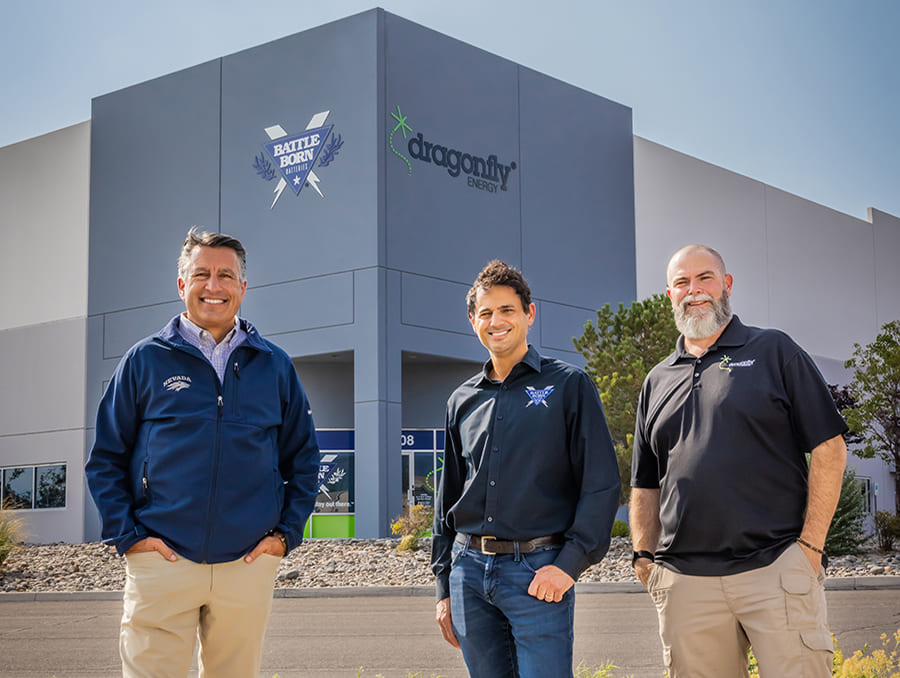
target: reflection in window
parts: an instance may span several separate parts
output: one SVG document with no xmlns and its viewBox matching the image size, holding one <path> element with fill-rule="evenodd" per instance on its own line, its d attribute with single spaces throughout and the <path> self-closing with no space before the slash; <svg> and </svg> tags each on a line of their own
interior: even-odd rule
<svg viewBox="0 0 900 678">
<path fill-rule="evenodd" d="M 415 484 L 413 490 L 414 500 L 416 504 L 422 504 L 429 507 L 434 506 L 434 497 L 436 493 L 436 489 L 434 467 L 434 456 L 432 452 L 416 452 L 414 460 L 415 468 Z"/>
<path fill-rule="evenodd" d="M 12 509 L 53 508 L 64 508 L 66 504 L 66 465 L 62 464 L 52 465 L 17 467 L 0 469 L 0 499 L 5 507 Z"/>
<path fill-rule="evenodd" d="M 66 506 L 66 465 L 54 465 L 37 467 L 35 508 L 61 508 Z"/>
<path fill-rule="evenodd" d="M 3 496 L 6 504 L 12 508 L 32 508 L 34 473 L 34 467 L 20 467 L 18 468 L 8 468 L 3 471 Z"/>
</svg>

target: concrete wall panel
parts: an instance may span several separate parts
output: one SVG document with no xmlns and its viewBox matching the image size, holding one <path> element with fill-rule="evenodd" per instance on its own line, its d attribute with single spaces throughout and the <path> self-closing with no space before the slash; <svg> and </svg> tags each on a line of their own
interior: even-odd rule
<svg viewBox="0 0 900 678">
<path fill-rule="evenodd" d="M 536 297 L 588 308 L 598 308 L 605 303 L 630 302 L 635 296 L 635 266 L 632 120 L 629 108 L 528 69 L 519 68 L 521 186 L 523 246 L 523 270 Z"/>
<path fill-rule="evenodd" d="M 326 275 L 284 284 L 248 289 L 241 311 L 257 328 L 263 336 L 293 331 L 353 324 L 354 320 L 354 277 L 351 272 L 332 275 Z"/>
<path fill-rule="evenodd" d="M 593 320 L 596 316 L 595 312 L 584 309 L 541 301 L 538 305 L 536 323 L 540 330 L 540 350 L 551 349 L 568 353 L 569 355 L 563 359 L 574 364 L 583 365 L 584 361 L 574 348 L 573 338 L 581 335 L 588 320 Z"/>
<path fill-rule="evenodd" d="M 87 306 L 88 207 L 90 122 L 85 122 L 0 149 L 0 230 L 3 234 L 4 264 L 0 269 L 0 286 L 5 292 L 0 302 L 0 329 L 44 323 L 86 315 Z"/>
<path fill-rule="evenodd" d="M 735 279 L 732 301 L 734 309 L 746 323 L 765 326 L 769 324 L 769 274 L 764 185 L 755 181 L 640 138 L 634 137 L 637 264 L 637 296 L 642 299 L 655 293 L 665 291 L 667 263 L 672 254 L 685 244 L 698 243 L 710 245 L 721 253 Z"/>
<path fill-rule="evenodd" d="M 874 230 L 876 324 L 879 329 L 888 322 L 900 319 L 900 218 L 871 208 L 868 213 Z"/>
<path fill-rule="evenodd" d="M 92 107 L 89 284 L 89 315 L 168 302 L 172 298 L 177 258 L 188 227 L 195 224 L 216 232 L 219 224 L 219 101 L 220 61 L 216 60 L 94 99 Z"/>
<path fill-rule="evenodd" d="M 415 359 L 405 359 L 403 365 L 403 385 L 402 424 L 403 428 L 442 428 L 444 425 L 447 400 L 455 388 L 482 369 L 482 363 L 472 362 L 440 362 L 429 360 L 427 356 L 419 356 Z"/>
<path fill-rule="evenodd" d="M 518 168 L 509 172 L 505 191 L 499 189 L 501 183 L 483 182 L 471 187 L 468 182 L 479 178 L 460 170 L 456 177 L 450 175 L 448 168 L 413 158 L 408 144 L 421 134 L 423 141 L 487 160 L 491 157 L 508 167 L 518 162 L 518 97 L 517 66 L 511 62 L 392 15 L 385 14 L 386 101 L 385 130 L 395 151 L 388 150 L 385 163 L 387 244 L 386 265 L 391 268 L 460 282 L 471 281 L 489 259 L 500 258 L 521 267 L 521 242 Z M 402 127 L 390 114 L 399 110 L 410 130 Z"/>
<path fill-rule="evenodd" d="M 140 340 L 158 332 L 171 318 L 185 310 L 184 304 L 180 299 L 169 303 L 105 314 L 102 318 L 103 336 L 103 358 L 108 360 L 121 358 L 128 350 L 132 346 Z"/>
<path fill-rule="evenodd" d="M 84 449 L 84 429 L 57 430 L 28 435 L 0 437 L 0 466 L 18 466 L 56 464 L 66 464 L 66 508 L 30 509 L 16 512 L 24 518 L 27 532 L 26 541 L 30 543 L 79 542 L 84 538 L 84 518 L 85 484 L 83 479 Z"/>
<path fill-rule="evenodd" d="M 786 331 L 809 352 L 832 358 L 843 359 L 849 356 L 854 342 L 867 343 L 876 327 L 874 249 L 872 226 L 866 222 L 832 210 L 773 188 L 766 188 L 768 242 L 770 325 Z"/>
<path fill-rule="evenodd" d="M 402 299 L 401 316 L 403 324 L 435 329 L 467 335 L 471 335 L 473 331 L 468 318 L 465 298 L 470 286 L 424 276 L 411 274 L 403 274 L 401 291 Z"/>
<path fill-rule="evenodd" d="M 257 286 L 377 264 L 378 157 L 376 99 L 379 90 L 377 9 L 223 58 L 222 75 L 222 134 L 221 229 L 240 238 L 248 250 L 248 278 Z M 266 182 L 253 168 L 254 159 L 265 152 L 262 144 L 271 142 L 264 129 L 279 124 L 289 136 L 303 132 L 316 114 L 329 110 L 325 124 L 334 126 L 325 144 L 340 138 L 342 145 L 332 161 L 323 167 L 319 156 L 314 170 L 322 196 L 309 184 L 296 193 L 287 187 L 272 207 L 279 176 Z"/>
<path fill-rule="evenodd" d="M 295 360 L 294 363 L 313 409 L 313 417 L 317 428 L 353 428 L 354 410 L 353 365 L 352 361 L 333 362 L 329 361 L 311 361 Z"/>
<path fill-rule="evenodd" d="M 84 317 L 44 324 L 0 331 L 0 355 L 4 356 L 2 386 L 0 390 L 0 432 L 4 435 L 34 433 L 71 429 L 81 429 L 83 425 L 85 352 L 86 331 Z"/>
</svg>

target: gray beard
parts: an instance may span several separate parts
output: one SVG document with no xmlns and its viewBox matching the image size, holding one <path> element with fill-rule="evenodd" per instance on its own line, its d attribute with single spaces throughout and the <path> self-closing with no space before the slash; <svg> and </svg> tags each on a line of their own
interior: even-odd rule
<svg viewBox="0 0 900 678">
<path fill-rule="evenodd" d="M 730 300 L 725 290 L 718 300 L 709 295 L 696 295 L 685 297 L 679 305 L 673 308 L 673 314 L 677 329 L 688 339 L 702 339 L 714 335 L 730 321 L 733 315 L 730 305 Z M 712 302 L 712 309 L 707 310 L 700 314 L 690 314 L 687 309 L 688 302 L 706 299 Z"/>
</svg>

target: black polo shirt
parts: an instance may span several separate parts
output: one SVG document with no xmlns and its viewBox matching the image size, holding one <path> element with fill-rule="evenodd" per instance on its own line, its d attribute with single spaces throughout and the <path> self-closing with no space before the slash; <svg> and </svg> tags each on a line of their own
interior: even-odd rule
<svg viewBox="0 0 900 678">
<path fill-rule="evenodd" d="M 450 552 L 457 532 L 506 540 L 524 540 L 563 533 L 566 541 L 554 564 L 576 579 L 590 564 L 600 561 L 609 548 L 611 527 L 618 504 L 620 485 L 614 450 L 596 387 L 584 371 L 560 361 L 542 357 L 532 347 L 501 384 L 489 380 L 490 360 L 482 371 L 456 389 L 447 404 L 444 465 L 435 509 L 432 568 L 436 576 L 438 601 L 449 596 Z"/>
<path fill-rule="evenodd" d="M 686 575 L 717 576 L 737 573 L 768 565 L 800 535 L 807 498 L 808 465 L 804 454 L 847 429 L 813 360 L 788 336 L 781 331 L 744 326 L 735 316 L 714 345 L 700 359 L 686 352 L 680 336 L 675 352 L 651 370 L 643 386 L 638 405 L 632 471 L 632 487 L 661 489 L 660 512 L 662 531 L 656 561 Z"/>
</svg>

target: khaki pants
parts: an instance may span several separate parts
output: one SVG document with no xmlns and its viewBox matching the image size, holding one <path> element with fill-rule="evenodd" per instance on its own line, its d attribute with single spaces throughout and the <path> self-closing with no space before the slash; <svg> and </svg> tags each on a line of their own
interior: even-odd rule
<svg viewBox="0 0 900 678">
<path fill-rule="evenodd" d="M 126 579 L 123 616 L 120 635 L 120 652 L 123 664 L 123 678 L 185 678 L 190 670 L 197 638 L 200 642 L 199 665 L 201 678 L 246 678 L 259 675 L 261 648 L 272 601 L 273 584 L 280 558 L 264 554 L 249 565 L 242 560 L 218 564 L 199 564 L 183 558 L 171 563 L 155 552 L 126 555 Z"/>
<path fill-rule="evenodd" d="M 719 577 L 684 576 L 661 566 L 652 567 L 648 588 L 658 610 L 665 665 L 671 678 L 744 678 L 748 677 L 747 650 L 752 645 L 759 667 L 760 678 L 831 678 L 833 646 L 828 628 L 824 590 L 824 571 L 814 573 L 800 545 L 793 544 L 769 566 L 734 575 Z"/>
</svg>

